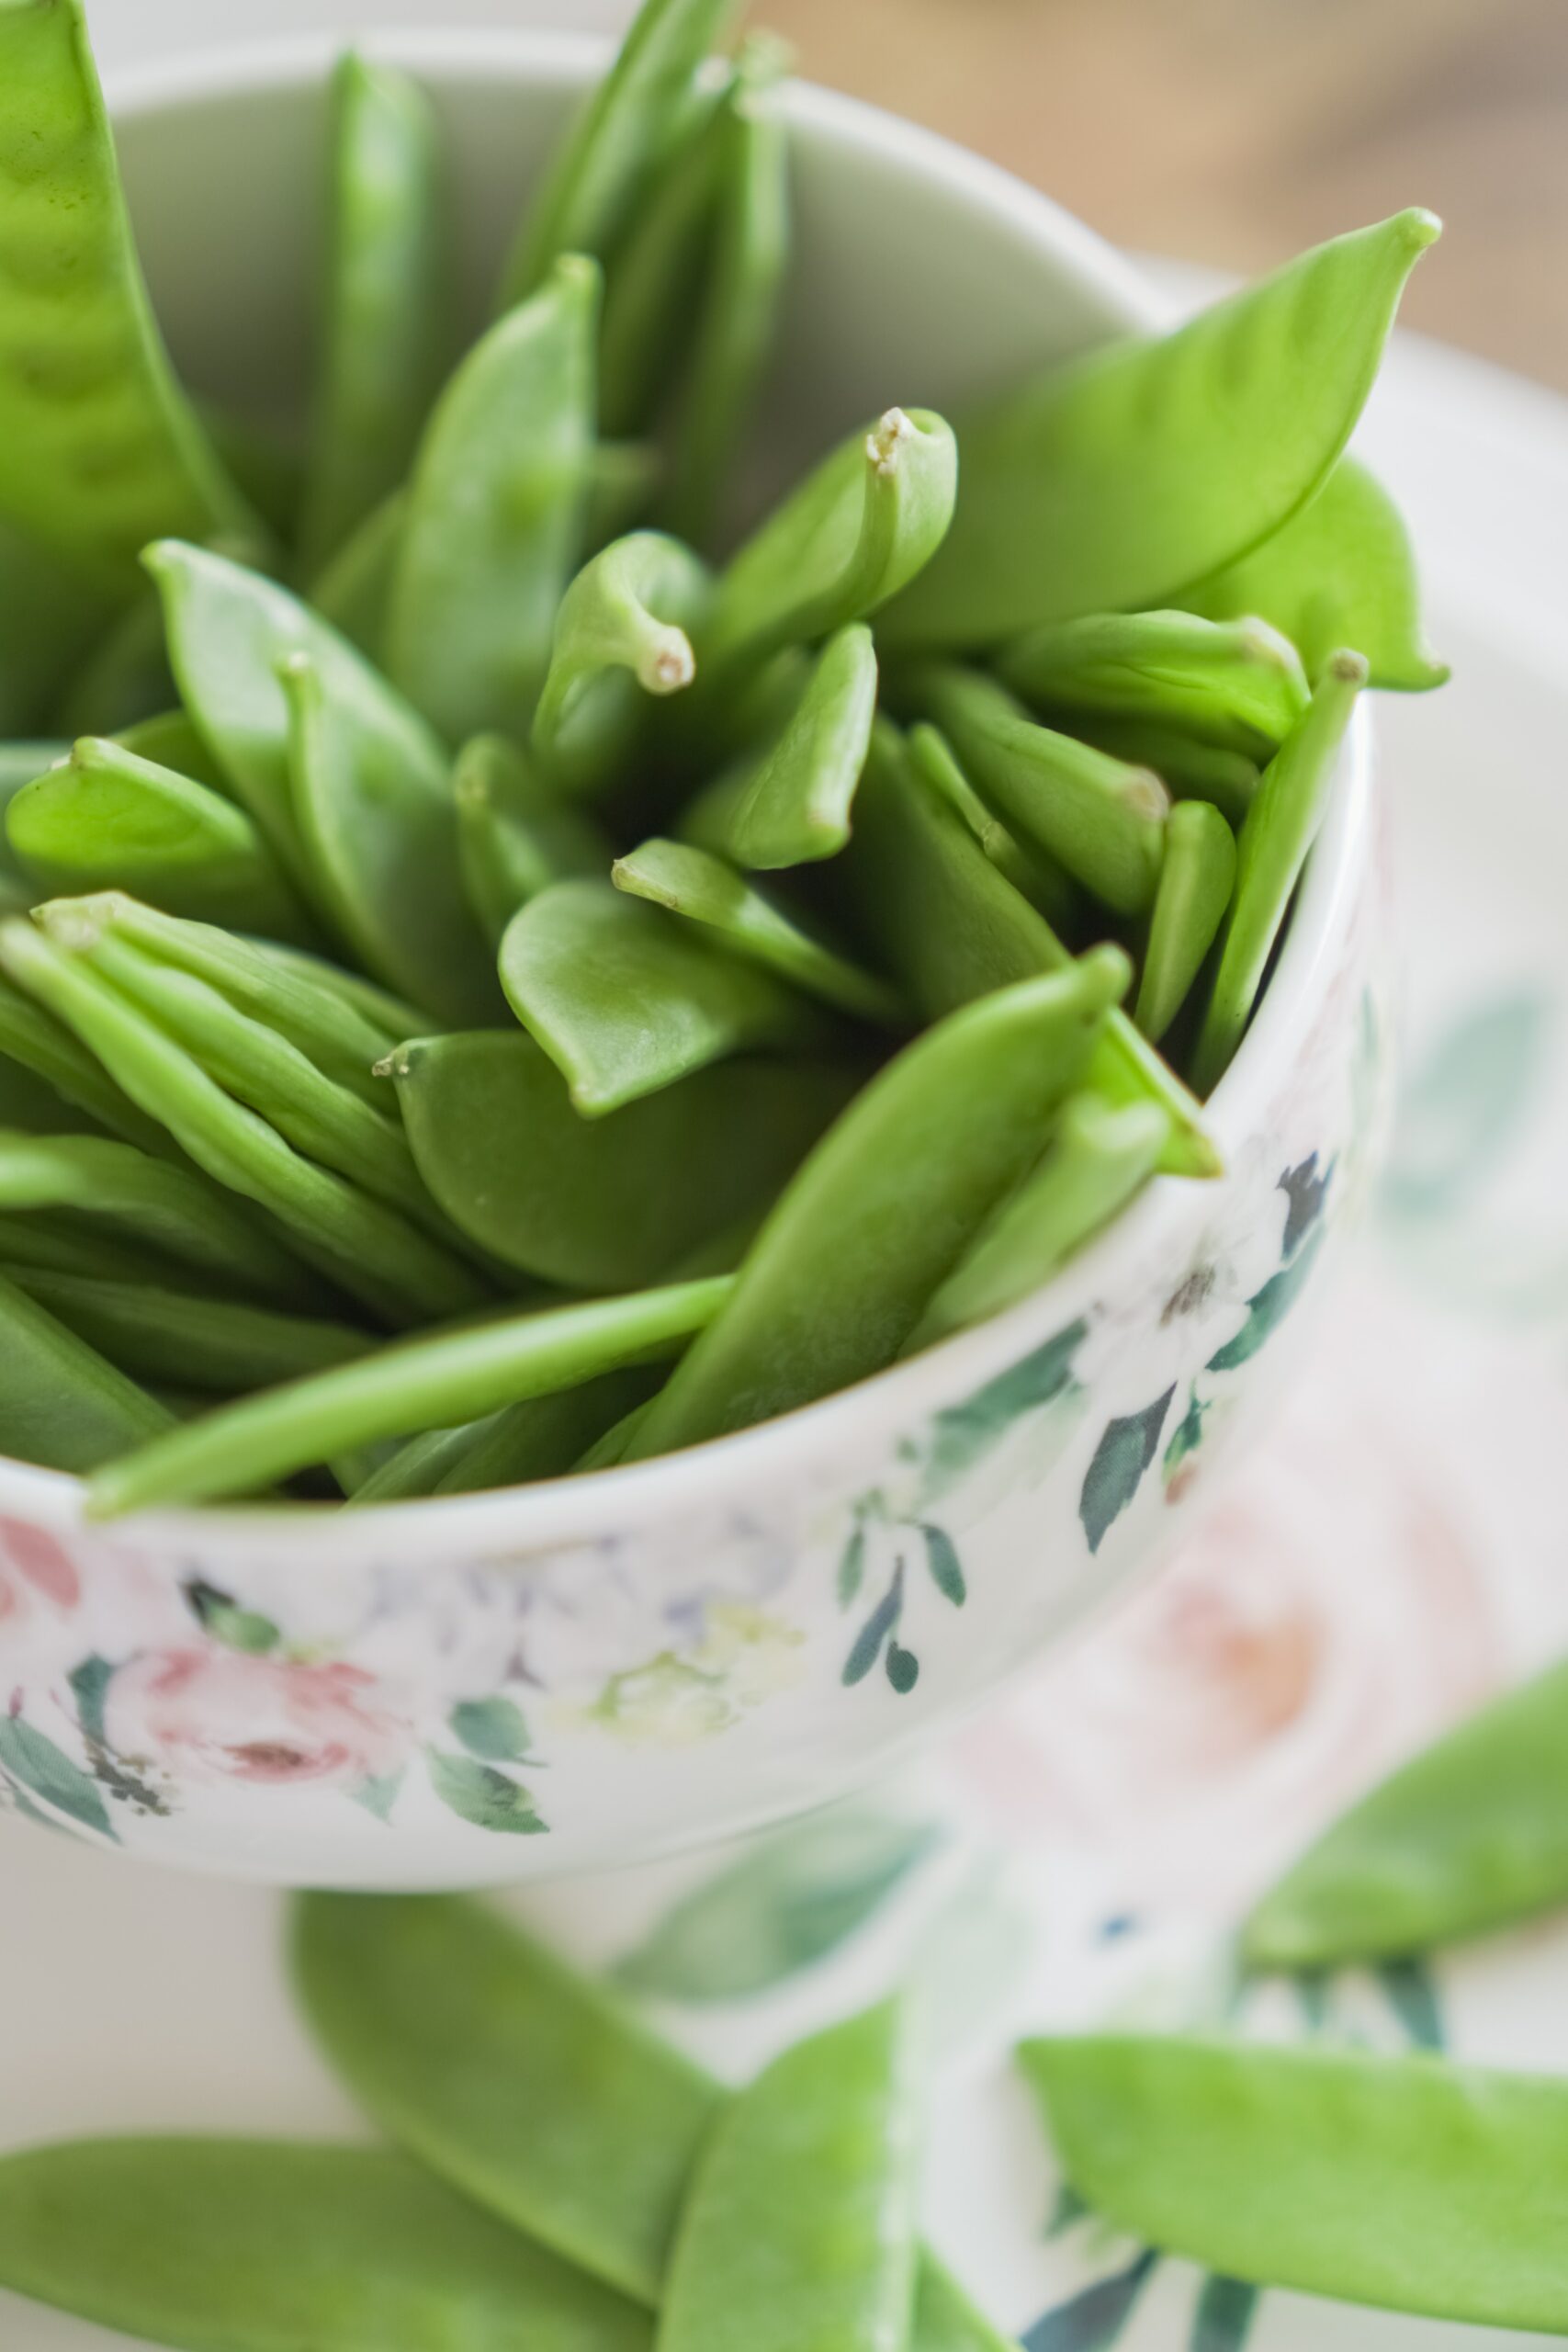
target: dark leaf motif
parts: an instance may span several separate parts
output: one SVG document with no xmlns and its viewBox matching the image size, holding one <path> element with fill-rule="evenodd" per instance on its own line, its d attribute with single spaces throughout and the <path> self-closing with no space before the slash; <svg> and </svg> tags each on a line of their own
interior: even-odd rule
<svg viewBox="0 0 1568 2352">
<path fill-rule="evenodd" d="M 1517 990 L 1475 1008 L 1452 1025 L 1426 1059 L 1400 1103 L 1391 1168 L 1384 1185 L 1384 1203 L 1396 1216 L 1425 1219 L 1459 1214 L 1506 1157 L 1531 1105 L 1540 1099 L 1545 1080 L 1551 1007 L 1540 992 Z"/>
<path fill-rule="evenodd" d="M 118 1843 L 100 1791 L 90 1777 L 42 1733 L 19 1716 L 0 1716 L 0 1766 L 22 1791 L 85 1828 Z"/>
<path fill-rule="evenodd" d="M 536 1812 L 530 1791 L 493 1767 L 468 1757 L 455 1757 L 432 1749 L 426 1751 L 431 1783 L 436 1796 L 454 1813 L 478 1828 L 495 1833 L 522 1836 L 546 1834 L 547 1826 Z"/>
<path fill-rule="evenodd" d="M 1282 1257 L 1288 1261 L 1323 1216 L 1337 1163 L 1333 1161 L 1320 1177 L 1317 1172 L 1318 1156 L 1315 1151 L 1303 1162 L 1282 1174 L 1276 1187 L 1285 1193 L 1289 1204 L 1282 1239 Z"/>
<path fill-rule="evenodd" d="M 70 1674 L 68 1679 L 76 1702 L 78 1722 L 85 1739 L 96 1747 L 107 1747 L 106 1714 L 107 1690 L 115 1669 L 108 1660 L 96 1654 L 81 1662 Z"/>
<path fill-rule="evenodd" d="M 184 1588 L 186 1600 L 208 1636 L 226 1646 L 247 1655 L 265 1655 L 277 1647 L 282 1636 L 276 1625 L 266 1617 L 242 1608 L 231 1596 L 202 1580 L 194 1580 Z"/>
<path fill-rule="evenodd" d="M 516 1703 L 500 1693 L 485 1699 L 460 1702 L 451 1709 L 447 1723 L 455 1737 L 469 1754 L 491 1764 L 518 1763 L 527 1759 L 530 1743 L 526 1722 Z"/>
<path fill-rule="evenodd" d="M 1190 2339 L 1190 2352 L 1245 2352 L 1261 2296 L 1258 2286 L 1213 2273 L 1206 2277 L 1199 2295 Z"/>
<path fill-rule="evenodd" d="M 928 1570 L 937 1589 L 955 1609 L 964 1607 L 968 1597 L 966 1581 L 958 1552 L 950 1535 L 939 1526 L 928 1524 L 922 1527 Z"/>
<path fill-rule="evenodd" d="M 1439 2052 L 1446 2047 L 1446 2035 L 1437 1987 L 1428 1967 L 1416 1958 L 1385 1962 L 1376 1971 L 1383 1994 L 1414 2047 Z"/>
<path fill-rule="evenodd" d="M 72 1834 L 61 1821 L 45 1812 L 30 1798 L 20 1785 L 0 1771 L 0 1795 L 19 1817 L 61 1838 L 70 1838 Z"/>
<path fill-rule="evenodd" d="M 889 1683 L 897 1695 L 908 1695 L 918 1684 L 920 1670 L 918 1656 L 895 1641 L 890 1642 L 886 1655 L 886 1668 Z"/>
<path fill-rule="evenodd" d="M 367 1778 L 353 1792 L 354 1800 L 383 1824 L 389 1824 L 392 1810 L 405 1777 L 404 1769 L 399 1768 L 387 1774 Z"/>
<path fill-rule="evenodd" d="M 1325 1228 L 1319 1224 L 1294 1258 L 1249 1301 L 1247 1317 L 1239 1331 L 1210 1359 L 1208 1369 L 1216 1372 L 1234 1370 L 1247 1363 L 1266 1343 L 1294 1306 L 1314 1265 L 1323 1241 Z"/>
<path fill-rule="evenodd" d="M 1330 1975 L 1322 1968 L 1298 1971 L 1292 1979 L 1304 2026 L 1309 2036 L 1318 2037 L 1326 2031 L 1330 2018 Z"/>
<path fill-rule="evenodd" d="M 932 1423 L 925 1473 L 925 1492 L 932 1500 L 953 1486 L 999 1442 L 1021 1417 L 1054 1401 L 1072 1385 L 1074 1359 L 1087 1334 L 1088 1324 L 1080 1318 L 1029 1356 L 1009 1369 L 960 1405 L 942 1411 Z"/>
<path fill-rule="evenodd" d="M 1095 2282 L 1076 2296 L 1045 2313 L 1021 2338 L 1022 2352 L 1105 2352 L 1118 2340 L 1159 2259 L 1156 2253 L 1148 2249 L 1124 2269 Z"/>
<path fill-rule="evenodd" d="M 1062 2237 L 1092 2210 L 1075 2187 L 1065 2180 L 1059 2185 L 1052 2211 L 1045 2225 L 1044 2235 L 1047 2242 Z"/>
<path fill-rule="evenodd" d="M 839 1566 L 837 1584 L 839 1603 L 841 1610 L 848 1611 L 858 1598 L 863 1583 L 867 1542 L 864 1525 L 857 1523 L 846 1544 Z"/>
<path fill-rule="evenodd" d="M 1200 1400 L 1195 1385 L 1190 1392 L 1187 1410 L 1173 1432 L 1165 1451 L 1162 1466 L 1162 1475 L 1166 1483 L 1170 1484 L 1185 1461 L 1200 1448 L 1202 1439 L 1203 1421 L 1210 1408 L 1209 1401 Z"/>
<path fill-rule="evenodd" d="M 1176 1392 L 1174 1385 L 1143 1411 L 1111 1421 L 1103 1433 L 1086 1476 L 1079 1504 L 1079 1515 L 1092 1553 L 1097 1553 L 1111 1526 L 1132 1502 L 1158 1450 L 1161 1435 Z"/>
<path fill-rule="evenodd" d="M 860 1631 L 846 1661 L 841 1677 L 844 1687 L 853 1687 L 865 1679 L 874 1668 L 890 1635 L 895 1632 L 902 1614 L 905 1576 L 904 1563 L 899 1560 L 890 1588 Z"/>
</svg>

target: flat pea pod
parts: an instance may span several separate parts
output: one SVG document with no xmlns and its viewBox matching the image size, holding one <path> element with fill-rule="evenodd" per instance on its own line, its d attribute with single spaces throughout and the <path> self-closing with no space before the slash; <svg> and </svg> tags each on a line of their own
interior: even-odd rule
<svg viewBox="0 0 1568 2352">
<path fill-rule="evenodd" d="M 588 561 L 567 589 L 556 618 L 549 664 L 532 723 L 532 748 L 544 768 L 577 792 L 592 792 L 615 780 L 637 736 L 639 704 L 680 694 L 693 684 L 697 670 L 688 630 L 709 602 L 710 583 L 706 567 L 680 541 L 661 533 L 643 530 L 614 542 Z"/>
<path fill-rule="evenodd" d="M 0 2285 L 19 2294 L 179 2352 L 378 2352 L 394 2342 L 405 2352 L 649 2352 L 648 2322 L 635 2308 L 475 2209 L 403 2157 L 374 2149 L 195 2138 L 93 2140 L 41 2147 L 0 2159 Z"/>
<path fill-rule="evenodd" d="M 226 1396 L 307 1375 L 360 1357 L 374 1344 L 367 1335 L 343 1324 L 282 1314 L 256 1306 L 169 1288 L 155 1281 L 115 1282 L 12 1266 L 9 1278 L 16 1285 L 129 1376 L 150 1385 L 175 1384 L 186 1390 Z"/>
<path fill-rule="evenodd" d="M 601 1119 L 585 1120 L 573 1109 L 562 1075 L 534 1040 L 519 1031 L 458 1034 L 411 1043 L 389 1057 L 411 1146 L 428 1188 L 457 1227 L 502 1262 L 545 1281 L 592 1290 L 626 1289 L 676 1273 L 691 1252 L 769 1203 L 848 1098 L 859 1072 L 781 1060 L 725 1061 Z"/>
<path fill-rule="evenodd" d="M 569 1475 L 587 1451 L 644 1405 L 660 1375 L 639 1368 L 613 1374 L 572 1390 L 513 1407 L 480 1426 L 472 1442 L 445 1470 L 432 1491 L 443 1496 L 496 1490 Z"/>
<path fill-rule="evenodd" d="M 580 874 L 603 873 L 612 857 L 609 842 L 588 813 L 571 804 L 519 748 L 502 736 L 477 737 L 460 755 L 454 775 L 461 871 L 470 908 L 484 934 L 497 948 L 514 913 L 553 883 Z"/>
<path fill-rule="evenodd" d="M 44 1468 L 83 1475 L 130 1447 L 157 1437 L 173 1424 L 165 1410 L 7 1275 L 0 1272 L 0 1324 L 6 1338 L 0 1351 L 0 1453 Z"/>
<path fill-rule="evenodd" d="M 701 284 L 710 259 L 721 162 L 719 127 L 725 104 L 737 85 L 737 68 L 710 90 L 699 83 L 691 103 L 685 134 L 626 224 L 606 272 L 599 359 L 599 424 L 602 435 L 616 436 L 647 432 L 658 423 L 698 312 Z"/>
<path fill-rule="evenodd" d="M 1151 917 L 1134 1016 L 1140 1033 L 1157 1045 L 1182 1009 L 1218 935 L 1231 902 L 1237 869 L 1236 840 L 1222 812 L 1202 799 L 1179 803 L 1168 820 L 1166 857 Z"/>
<path fill-rule="evenodd" d="M 632 1409 L 586 1450 L 575 1466 L 575 1476 L 587 1476 L 619 1466 L 626 1459 L 634 1434 L 651 1408 L 650 1399 Z"/>
<path fill-rule="evenodd" d="M 1085 914 L 1081 892 L 1057 862 L 1034 844 L 1026 844 L 1011 833 L 975 791 L 944 736 L 928 722 L 919 722 L 908 730 L 908 756 L 917 773 L 960 815 L 998 872 L 1057 930 L 1079 926 Z"/>
<path fill-rule="evenodd" d="M 1232 2278 L 1446 2319 L 1557 2333 L 1568 2332 L 1568 2263 L 1561 2224 L 1561 2182 L 1568 2151 L 1568 2088 L 1559 2080 L 1486 2072 L 1423 2054 L 1403 2055 L 1110 2034 L 1026 2042 L 1019 2054 L 1070 2182 L 1116 2228 Z"/>
<path fill-rule="evenodd" d="M 818 2033 L 779 2056 L 724 2109 L 699 2154 L 676 2237 L 656 2335 L 660 2352 L 727 2352 L 740 2320 L 750 2352 L 796 2352 L 807 2344 L 863 2347 L 863 2352 L 900 2352 L 910 2337 L 917 2281 L 919 2118 L 907 2019 L 896 2000 Z"/>
<path fill-rule="evenodd" d="M 1093 615 L 1043 625 L 1010 642 L 996 657 L 996 672 L 1014 694 L 1039 708 L 1100 710 L 1195 733 L 1207 741 L 1252 757 L 1271 753 L 1301 716 L 1311 695 L 1297 648 L 1267 621 L 1249 616 L 1217 621 L 1182 611 Z"/>
<path fill-rule="evenodd" d="M 70 1104 L 49 1082 L 21 1064 L 0 1052 L 0 1127 L 37 1134 L 104 1133 L 103 1127 L 87 1114 Z"/>
<path fill-rule="evenodd" d="M 334 1453 L 330 1467 L 344 1490 L 347 1507 L 355 1510 L 433 1497 L 444 1474 L 457 1463 L 499 1415 L 479 1421 L 424 1431 L 416 1437 Z"/>
<path fill-rule="evenodd" d="M 1337 649 L 1346 645 L 1367 658 L 1372 687 L 1416 692 L 1442 685 L 1450 673 L 1427 644 L 1422 620 L 1414 554 L 1400 511 L 1374 476 L 1351 455 L 1345 455 L 1315 494 L 1281 528 L 1235 564 L 1186 591 L 1183 601 L 1193 610 L 1221 619 L 1254 612 L 1272 622 L 1297 645 L 1309 675 L 1314 676 Z"/>
<path fill-rule="evenodd" d="M 1271 949 L 1325 809 L 1340 748 L 1368 672 L 1361 655 L 1337 652 L 1318 677 L 1309 709 L 1265 772 L 1240 833 L 1236 882 L 1219 951 L 1219 962 L 1193 1057 L 1192 1079 L 1198 1092 L 1207 1094 L 1228 1067 L 1251 1017 Z"/>
<path fill-rule="evenodd" d="M 168 1157 L 171 1148 L 166 1132 L 134 1102 L 68 1029 L 0 972 L 0 1057 L 53 1090 L 73 1111 L 85 1115 L 94 1125 L 151 1155 Z"/>
<path fill-rule="evenodd" d="M 106 1238 L 70 1222 L 69 1216 L 55 1217 L 34 1212 L 8 1213 L 0 1208 L 0 1267 L 23 1283 L 34 1273 L 64 1275 L 89 1282 L 135 1285 L 161 1280 L 172 1281 L 187 1288 L 204 1278 L 188 1268 L 178 1269 L 148 1251 L 144 1244 Z M 216 1284 L 209 1283 L 209 1295 L 217 1295 Z"/>
<path fill-rule="evenodd" d="M 525 905 L 509 926 L 499 951 L 502 985 L 517 1017 L 566 1076 L 575 1109 L 586 1118 L 603 1117 L 736 1053 L 761 1048 L 808 1048 L 824 1043 L 824 1017 L 807 1000 L 757 966 L 713 945 L 665 912 L 619 893 L 608 878 L 560 882 Z"/>
<path fill-rule="evenodd" d="M 71 756 L 72 746 L 68 741 L 17 741 L 0 742 L 0 820 L 4 820 L 12 801 L 20 791 L 55 765 Z M 0 855 L 5 852 L 5 842 L 0 838 Z"/>
<path fill-rule="evenodd" d="M 602 278 L 594 262 L 574 254 L 559 260 L 537 292 L 492 328 L 464 360 L 435 408 L 415 463 L 389 594 L 386 636 L 388 673 L 450 744 L 491 729 L 523 735 L 547 666 L 557 609 L 581 554 L 590 485 L 595 399 L 594 359 Z"/>
<path fill-rule="evenodd" d="M 818 653 L 798 700 L 776 740 L 766 751 L 727 811 L 720 838 L 735 863 L 757 870 L 774 870 L 837 856 L 850 838 L 855 795 L 868 755 L 878 695 L 878 668 L 872 632 L 863 624 L 852 623 L 833 635 Z"/>
<path fill-rule="evenodd" d="M 405 478 L 439 376 L 445 350 L 446 241 L 440 143 L 433 108 L 416 84 L 396 69 L 351 52 L 340 59 L 332 83 L 330 141 L 331 217 L 306 484 L 299 531 L 299 560 L 305 577 L 314 576 Z"/>
<path fill-rule="evenodd" d="M 1105 905 L 1121 915 L 1138 916 L 1152 904 L 1162 864 L 1169 796 L 1153 772 L 1130 766 L 1055 729 L 1038 725 L 998 684 L 980 673 L 951 665 L 933 665 L 919 681 L 917 692 L 922 709 L 944 731 L 974 787 L 1011 831 L 1044 851 Z"/>
<path fill-rule="evenodd" d="M 1340 1818 L 1258 1904 L 1242 1932 L 1244 1955 L 1259 1968 L 1314 1968 L 1412 1955 L 1529 1917 L 1568 1899 L 1568 1668 L 1559 1665 L 1494 1702 L 1400 1769 Z"/>
<path fill-rule="evenodd" d="M 1257 789 L 1261 771 L 1258 760 L 1146 720 L 1123 718 L 1111 714 L 1075 714 L 1070 729 L 1081 739 L 1128 763 L 1156 772 L 1176 798 L 1198 798 L 1213 802 L 1235 828 L 1242 822 Z"/>
<path fill-rule="evenodd" d="M 1180 601 L 1181 592 L 1258 546 L 1306 503 L 1339 458 L 1373 381 L 1402 290 L 1415 263 L 1441 232 L 1430 212 L 1415 209 L 1315 248 L 1166 335 L 1123 339 L 1028 381 L 967 422 L 963 433 L 964 499 L 942 554 L 887 617 L 888 643 L 982 647 L 1041 623 L 1088 613 L 1146 609 Z"/>
<path fill-rule="evenodd" d="M 14 0 L 0 12 L 0 239 L 7 324 L 6 359 L 0 370 L 0 510 L 27 533 L 118 594 L 136 586 L 136 560 L 146 542 L 169 532 L 257 540 L 261 528 L 226 473 L 174 373 L 152 316 L 131 236 L 109 128 L 79 0 Z"/>
<path fill-rule="evenodd" d="M 897 992 L 884 979 L 852 962 L 716 855 L 691 844 L 654 838 L 615 863 L 611 876 L 617 888 L 715 931 L 736 954 L 773 972 L 835 1010 L 880 1026 L 899 1029 L 908 1025 L 908 1012 Z"/>
<path fill-rule="evenodd" d="M 1080 1083 L 1110 1009 L 1125 991 L 1131 970 L 1120 949 L 1100 947 L 1065 972 L 1000 990 L 956 1012 L 914 1042 L 870 1082 L 808 1159 L 769 1216 L 715 1323 L 673 1374 L 634 1437 L 630 1460 L 681 1449 L 835 1393 L 892 1363 L 976 1232 L 1038 1158 L 1061 1102 Z"/>
<path fill-rule="evenodd" d="M 404 1342 L 364 1360 L 231 1404 L 100 1470 L 88 1493 L 88 1510 L 101 1519 L 162 1504 L 184 1504 L 249 1494 L 333 1455 L 429 1427 L 452 1427 L 538 1395 L 581 1384 L 623 1366 L 666 1360 L 717 1313 L 733 1281 L 723 1277 L 617 1299 L 597 1300 L 489 1322 Z"/>
<path fill-rule="evenodd" d="M 560 147 L 528 208 L 506 268 L 501 307 L 507 310 L 535 291 L 559 256 L 576 252 L 607 259 L 633 217 L 649 182 L 690 128 L 694 76 L 736 12 L 736 0 L 644 0 L 609 74 L 601 81 Z"/>
</svg>

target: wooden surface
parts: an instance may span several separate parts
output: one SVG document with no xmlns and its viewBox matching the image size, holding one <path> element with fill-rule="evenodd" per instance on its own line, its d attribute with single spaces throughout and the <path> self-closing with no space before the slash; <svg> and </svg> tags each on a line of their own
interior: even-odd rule
<svg viewBox="0 0 1568 2352">
<path fill-rule="evenodd" d="M 1051 193 L 1117 243 L 1250 272 L 1268 267 L 1306 244 L 1416 202 L 1443 215 L 1448 234 L 1416 274 L 1404 321 L 1568 390 L 1568 0 L 759 0 L 752 13 L 795 41 L 803 73 L 908 115 L 987 153 Z"/>
</svg>

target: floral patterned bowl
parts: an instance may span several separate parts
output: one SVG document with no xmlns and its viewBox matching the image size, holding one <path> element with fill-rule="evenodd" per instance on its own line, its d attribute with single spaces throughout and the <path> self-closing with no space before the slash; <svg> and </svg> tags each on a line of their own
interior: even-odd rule
<svg viewBox="0 0 1568 2352">
<path fill-rule="evenodd" d="M 1243 1445 L 1295 1350 L 1293 1309 L 1362 1186 L 1381 1107 L 1377 933 L 1366 736 L 1356 732 L 1265 1009 L 1212 1107 L 1229 1174 L 1208 1187 L 1162 1181 L 1060 1280 L 1011 1314 L 838 1398 L 682 1457 L 526 1491 L 344 1515 L 233 1510 L 86 1527 L 73 1480 L 0 1464 L 0 1790 L 19 1812 L 131 1854 L 231 1876 L 391 1889 L 473 1885 L 638 1862 L 817 1805 L 900 1758 L 1129 1583 L 1183 1524 L 1218 1462 Z M 1121 262 L 1043 198 L 976 159 L 863 107 L 804 87 L 789 96 L 797 139 L 801 255 L 768 447 L 784 478 L 828 439 L 893 399 L 941 404 L 1151 317 L 1150 300 Z M 218 396 L 298 397 L 325 50 L 256 52 L 161 75 L 121 111 L 125 160 L 156 299 L 195 379 Z M 514 157 L 536 152 L 596 62 L 587 44 L 449 36 L 387 45 L 424 74 L 455 130 L 466 251 L 476 304 L 515 211 Z"/>
</svg>

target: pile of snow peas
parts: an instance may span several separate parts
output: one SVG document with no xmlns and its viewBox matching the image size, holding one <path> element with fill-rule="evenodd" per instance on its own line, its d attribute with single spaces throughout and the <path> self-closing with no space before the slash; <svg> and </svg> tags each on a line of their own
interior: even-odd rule
<svg viewBox="0 0 1568 2352">
<path fill-rule="evenodd" d="M 1404 283 L 1438 224 L 1417 209 L 1331 242 L 1168 335 L 1118 340 L 957 418 L 891 404 L 748 529 L 739 508 L 790 263 L 790 147 L 778 43 L 755 36 L 720 58 L 733 0 L 649 0 L 526 204 L 493 316 L 465 350 L 452 325 L 445 159 L 431 103 L 401 72 L 351 55 L 334 77 L 316 381 L 295 437 L 200 404 L 175 378 L 141 273 L 79 0 L 0 0 L 0 1452 L 85 1478 L 96 1514 L 240 1496 L 375 1503 L 509 1486 L 671 1453 L 836 1392 L 1032 1293 L 1158 1171 L 1198 1181 L 1219 1172 L 1201 1112 L 1257 1006 L 1360 689 L 1438 684 L 1399 516 L 1345 446 L 1374 377 Z"/>
</svg>

